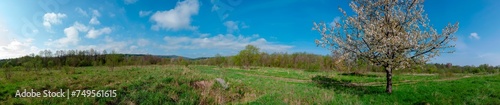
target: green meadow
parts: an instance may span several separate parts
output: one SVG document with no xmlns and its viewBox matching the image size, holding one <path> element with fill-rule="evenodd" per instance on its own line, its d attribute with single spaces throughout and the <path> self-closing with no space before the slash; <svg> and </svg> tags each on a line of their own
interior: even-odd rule
<svg viewBox="0 0 500 105">
<path fill-rule="evenodd" d="M 436 74 L 395 74 L 393 78 L 394 89 L 392 94 L 385 93 L 385 74 L 379 73 L 344 73 L 329 71 L 313 72 L 297 69 L 259 67 L 248 70 L 235 67 L 220 68 L 215 66 L 191 65 L 187 67 L 174 65 L 151 65 L 149 66 L 126 66 L 116 67 L 112 70 L 107 67 L 80 67 L 74 68 L 66 67 L 61 70 L 15 71 L 9 72 L 10 78 L 6 78 L 5 70 L 0 70 L 0 104 L 71 104 L 75 103 L 82 104 L 126 104 L 130 105 L 139 104 L 260 104 L 339 104 L 343 105 L 356 104 L 452 104 L 500 104 L 500 74 L 452 74 L 447 76 Z M 15 97 L 16 90 L 33 89 L 37 91 L 47 90 L 56 91 L 61 89 L 80 90 L 116 90 L 116 97 L 83 97 L 57 98 L 23 98 Z M 215 78 L 222 78 L 229 87 L 225 88 Z"/>
</svg>

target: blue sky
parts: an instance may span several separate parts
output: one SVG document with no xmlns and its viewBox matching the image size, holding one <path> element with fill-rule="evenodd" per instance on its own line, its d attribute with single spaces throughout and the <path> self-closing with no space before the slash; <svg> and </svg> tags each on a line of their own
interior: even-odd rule
<svg viewBox="0 0 500 105">
<path fill-rule="evenodd" d="M 122 53 L 138 53 L 158 55 L 178 55 L 190 57 L 202 57 L 213 56 L 218 53 L 222 55 L 234 55 L 248 44 L 252 44 L 267 52 L 306 52 L 325 55 L 330 53 L 327 49 L 316 47 L 314 40 L 320 38 L 320 34 L 312 30 L 313 22 L 332 22 L 341 15 L 337 8 L 339 6 L 349 11 L 348 0 L 163 0 L 159 1 L 129 0 L 49 0 L 43 1 L 21 0 L 6 0 L 0 2 L 0 59 L 18 57 L 33 53 L 37 54 L 41 50 L 68 50 L 72 49 L 85 50 L 91 48 L 99 50 L 116 51 Z M 424 7 L 432 25 L 439 31 L 450 22 L 460 22 L 460 27 L 457 33 L 456 52 L 452 54 L 443 54 L 430 62 L 445 63 L 451 63 L 461 65 L 476 65 L 483 64 L 500 65 L 500 1 L 494 0 L 427 0 Z"/>
</svg>

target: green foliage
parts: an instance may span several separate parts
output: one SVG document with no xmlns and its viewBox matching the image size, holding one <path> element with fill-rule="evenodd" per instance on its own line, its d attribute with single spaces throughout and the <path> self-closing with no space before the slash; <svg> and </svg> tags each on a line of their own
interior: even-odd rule
<svg viewBox="0 0 500 105">
<path fill-rule="evenodd" d="M 68 66 L 64 66 L 63 69 L 66 74 L 74 74 L 75 71 L 74 68 Z"/>
<path fill-rule="evenodd" d="M 119 54 L 113 53 L 104 55 L 104 53 L 99 53 L 95 50 L 79 51 L 74 50 L 64 51 L 61 50 L 52 55 L 47 53 L 51 51 L 44 51 L 43 55 L 35 55 L 31 54 L 20 58 L 12 59 L 0 60 L 0 65 L 10 65 L 10 67 L 15 67 L 22 66 L 19 70 L 34 71 L 42 68 L 51 69 L 51 68 L 60 69 L 65 66 L 76 67 L 101 66 L 107 66 L 111 69 L 117 66 L 124 65 L 148 65 L 161 64 L 166 65 L 171 64 L 175 64 L 187 66 L 192 64 L 197 65 L 212 65 L 220 67 L 237 66 L 246 67 L 242 56 L 224 56 L 216 55 L 215 57 L 204 59 L 191 60 L 185 59 L 181 60 L 174 58 L 160 58 L 156 56 L 149 55 L 137 56 L 131 56 L 128 54 Z M 338 59 L 338 56 L 328 55 L 319 55 L 302 52 L 288 53 L 274 53 L 268 54 L 264 52 L 257 52 L 253 63 L 248 63 L 248 66 L 278 67 L 283 68 L 291 68 L 314 72 L 319 71 L 327 71 L 332 70 L 344 72 L 350 70 L 350 72 L 355 71 L 370 72 L 385 72 L 384 68 L 382 67 L 369 64 L 366 60 L 359 59 L 355 62 L 357 66 L 349 66 L 343 61 Z M 454 73 L 488 73 L 493 74 L 499 72 L 500 66 L 493 67 L 492 65 L 484 64 L 477 66 L 462 66 L 456 65 L 449 67 L 448 64 L 440 64 L 437 63 L 425 65 L 421 68 L 417 66 L 413 66 L 405 69 L 396 71 L 396 73 L 439 73 L 441 74 L 449 72 Z"/>
<path fill-rule="evenodd" d="M 106 55 L 106 64 L 109 68 L 110 67 L 111 70 L 113 70 L 115 66 L 118 66 L 123 59 L 120 54 L 113 53 L 111 54 Z"/>
<path fill-rule="evenodd" d="M 214 63 L 216 63 L 213 65 L 217 65 L 220 69 L 221 68 L 225 65 L 226 58 L 221 56 L 220 54 L 216 54 L 213 59 L 214 59 Z"/>
<path fill-rule="evenodd" d="M 427 67 L 427 72 L 430 73 L 437 73 L 438 71 L 438 69 L 435 65 L 430 64 L 426 65 Z"/>
<path fill-rule="evenodd" d="M 244 66 L 245 66 L 246 69 L 250 69 L 250 65 L 255 64 L 259 59 L 259 48 L 256 47 L 252 45 L 247 45 L 244 50 L 242 50 L 235 56 L 239 56 L 238 57 L 237 59 L 241 61 L 238 61 Z"/>
<path fill-rule="evenodd" d="M 12 68 L 11 67 L 7 67 L 3 69 L 4 74 L 6 79 L 9 80 L 10 80 L 10 79 L 12 76 Z"/>
<path fill-rule="evenodd" d="M 4 71 L 3 70 L 6 79 L 9 80 L 12 76 L 12 68 L 10 63 L 12 62 L 8 62 L 4 64 L 3 63 L 2 67 Z"/>
</svg>

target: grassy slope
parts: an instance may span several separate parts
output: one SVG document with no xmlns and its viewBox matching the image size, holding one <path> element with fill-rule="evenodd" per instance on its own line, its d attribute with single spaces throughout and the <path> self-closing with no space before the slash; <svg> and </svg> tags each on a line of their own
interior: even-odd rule
<svg viewBox="0 0 500 105">
<path fill-rule="evenodd" d="M 74 103 L 129 104 L 133 103 L 152 104 L 165 104 L 182 103 L 186 104 L 213 103 L 256 104 L 309 104 L 313 103 L 328 104 L 416 104 L 422 103 L 441 104 L 500 104 L 500 75 L 460 75 L 444 78 L 437 75 L 418 75 L 398 74 L 394 76 L 394 93 L 391 95 L 384 93 L 384 85 L 385 77 L 381 74 L 375 74 L 368 76 L 356 76 L 340 75 L 334 72 L 309 72 L 279 68 L 263 68 L 252 70 L 243 70 L 236 68 L 218 68 L 211 66 L 192 66 L 188 68 L 177 66 L 150 66 L 140 67 L 129 66 L 116 68 L 113 72 L 104 67 L 93 67 L 77 68 L 73 71 L 55 70 L 37 72 L 15 71 L 12 79 L 6 80 L 3 71 L 0 72 L 0 103 L 12 104 L 16 103 L 33 104 L 49 104 L 54 103 L 63 104 Z M 39 91 L 46 89 L 55 90 L 68 88 L 72 90 L 83 89 L 116 89 L 119 97 L 113 98 L 72 98 L 68 100 L 64 98 L 16 98 L 12 97 L 17 89 L 34 89 Z M 310 80 L 317 75 L 321 75 L 328 79 L 350 81 L 356 86 L 348 87 L 333 85 L 320 85 Z M 222 78 L 229 83 L 230 88 L 226 90 L 221 89 L 219 85 L 215 84 L 207 89 L 195 87 L 193 83 L 204 80 L 213 83 L 214 78 Z"/>
</svg>

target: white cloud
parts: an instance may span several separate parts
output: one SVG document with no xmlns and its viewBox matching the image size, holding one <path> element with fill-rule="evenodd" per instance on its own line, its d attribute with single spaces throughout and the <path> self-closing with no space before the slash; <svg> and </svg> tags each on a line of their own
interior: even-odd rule
<svg viewBox="0 0 500 105">
<path fill-rule="evenodd" d="M 46 45 L 49 46 L 63 47 L 67 47 L 69 45 L 75 45 L 79 42 L 80 38 L 79 37 L 79 32 L 84 32 L 88 31 L 89 28 L 88 27 L 84 25 L 79 23 L 80 22 L 76 22 L 73 24 L 74 25 L 64 29 L 64 31 L 65 37 L 55 40 L 56 41 L 47 42 Z"/>
<path fill-rule="evenodd" d="M 94 18 L 93 16 L 89 22 L 89 24 L 98 25 L 100 24 L 100 22 L 97 18 L 97 17 L 94 16 Z"/>
<path fill-rule="evenodd" d="M 75 22 L 73 26 L 70 27 L 73 27 L 79 31 L 82 32 L 86 32 L 89 28 L 86 26 L 78 22 Z"/>
<path fill-rule="evenodd" d="M 28 39 L 24 41 L 12 40 L 8 45 L 4 46 L 0 46 L 0 59 L 13 58 L 15 58 L 27 55 L 33 53 L 37 52 L 38 50 L 38 48 L 34 46 L 32 46 L 33 39 Z"/>
<path fill-rule="evenodd" d="M 139 0 L 124 0 L 124 3 L 128 5 L 129 4 L 133 4 Z"/>
<path fill-rule="evenodd" d="M 242 22 L 236 21 L 227 21 L 223 23 L 224 25 L 227 29 L 227 33 L 231 34 L 235 32 L 238 32 L 241 28 L 245 29 L 243 28 L 249 28 L 249 26 Z"/>
<path fill-rule="evenodd" d="M 92 12 L 93 16 L 98 17 L 102 16 L 101 15 L 99 11 L 97 10 L 92 10 Z"/>
<path fill-rule="evenodd" d="M 225 23 L 224 21 L 224 26 L 226 26 L 228 34 L 229 33 L 233 33 L 234 31 L 238 31 L 239 30 L 238 26 L 238 22 L 230 21 L 226 21 Z"/>
<path fill-rule="evenodd" d="M 247 45 L 249 44 L 254 45 L 258 47 L 264 51 L 277 52 L 282 52 L 286 51 L 291 48 L 293 48 L 293 46 L 277 44 L 272 44 L 274 43 L 267 42 L 267 40 L 263 38 L 259 38 L 259 36 L 257 35 L 253 35 L 249 37 L 241 36 L 243 35 L 237 36 L 235 36 L 231 34 L 227 34 L 225 35 L 219 34 L 219 35 L 211 37 L 196 37 L 198 38 L 191 37 L 187 37 L 183 36 L 179 37 L 173 36 L 165 36 L 164 39 L 167 43 L 166 45 L 162 45 L 161 47 L 167 50 L 188 49 L 203 49 L 218 50 L 216 49 L 229 50 L 238 51 L 242 49 Z"/>
<path fill-rule="evenodd" d="M 51 12 L 52 13 L 48 13 L 44 14 L 43 19 L 43 25 L 47 28 L 51 28 L 51 26 L 56 24 L 60 24 L 63 22 L 61 21 L 62 19 L 67 17 L 66 14 L 59 13 L 55 13 Z"/>
<path fill-rule="evenodd" d="M 165 36 L 164 39 L 169 45 L 173 45 L 183 43 L 188 43 L 191 39 L 192 38 L 186 37 L 175 37 Z"/>
<path fill-rule="evenodd" d="M 57 41 L 61 44 L 77 44 L 79 40 L 79 36 L 78 38 L 79 33 L 77 29 L 74 27 L 69 27 L 64 29 L 64 34 L 65 32 L 66 37 L 60 39 Z"/>
<path fill-rule="evenodd" d="M 199 5 L 198 0 L 184 0 L 186 1 L 179 2 L 177 3 L 175 8 L 167 11 L 158 11 L 151 16 L 150 20 L 156 23 L 151 28 L 154 30 L 164 29 L 169 30 L 173 30 L 175 31 L 181 29 L 195 29 L 195 27 L 191 26 L 190 27 L 191 20 L 191 16 L 193 15 L 197 15 L 199 10 Z"/>
<path fill-rule="evenodd" d="M 129 49 L 133 50 L 138 48 L 138 46 L 133 45 L 129 47 L 131 48 Z"/>
<path fill-rule="evenodd" d="M 151 11 L 140 11 L 139 14 L 140 17 L 143 17 L 148 16 L 153 12 Z"/>
<path fill-rule="evenodd" d="M 34 39 L 27 38 L 29 39 L 24 39 L 19 37 L 14 33 L 10 31 L 6 25 L 4 25 L 3 18 L 2 20 L 0 16 L 0 59 L 13 58 L 15 58 L 27 55 L 33 53 L 38 52 L 38 48 L 32 44 L 34 40 Z"/>
<path fill-rule="evenodd" d="M 473 32 L 475 33 L 471 33 L 469 37 L 469 38 L 479 40 L 480 38 L 477 33 Z"/>
<path fill-rule="evenodd" d="M 139 39 L 137 42 L 137 45 L 141 46 L 145 46 L 149 44 L 149 40 L 145 39 L 141 39 L 143 38 Z"/>
<path fill-rule="evenodd" d="M 87 35 L 86 36 L 87 38 L 91 38 L 94 39 L 103 34 L 110 34 L 112 32 L 111 28 L 107 27 L 103 27 L 105 28 L 94 30 L 96 29 L 91 28 L 93 29 L 89 30 Z"/>
<path fill-rule="evenodd" d="M 74 11 L 76 11 L 84 16 L 88 16 L 87 12 L 82 9 L 78 7 L 74 9 L 76 10 Z"/>
<path fill-rule="evenodd" d="M 89 45 L 82 45 L 75 47 L 78 49 L 92 49 L 90 48 L 100 51 L 106 50 L 109 53 L 113 52 L 111 51 L 115 51 L 118 53 L 145 53 L 145 51 L 138 49 L 140 47 L 135 46 L 135 47 L 131 45 L 133 41 L 115 41 L 110 37 L 106 36 L 105 40 L 107 41 L 104 43 Z"/>
</svg>

